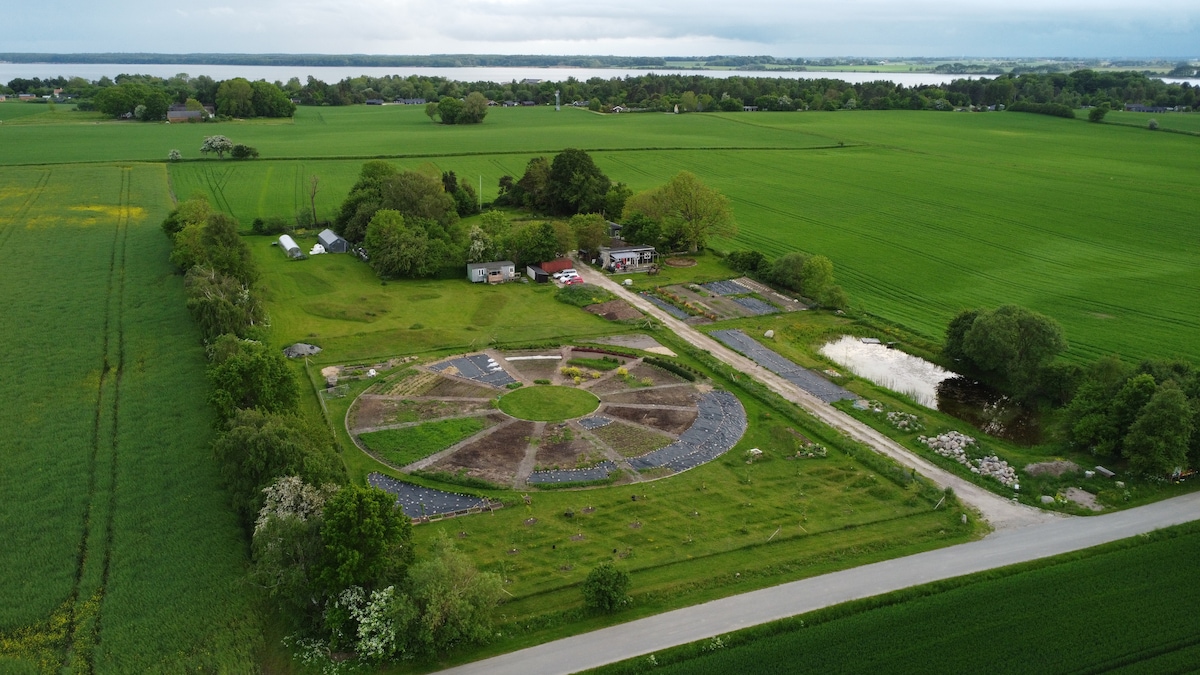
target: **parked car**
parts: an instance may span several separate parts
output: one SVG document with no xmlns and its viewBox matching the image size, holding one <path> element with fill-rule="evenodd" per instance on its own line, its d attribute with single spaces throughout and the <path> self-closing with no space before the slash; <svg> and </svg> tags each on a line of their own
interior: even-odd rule
<svg viewBox="0 0 1200 675">
<path fill-rule="evenodd" d="M 569 285 L 584 284 L 585 282 L 581 277 L 575 276 L 564 281 L 564 285 Z"/>
<path fill-rule="evenodd" d="M 556 280 L 563 281 L 566 277 L 575 276 L 579 276 L 576 270 L 572 268 L 562 270 L 553 274 L 552 277 Z"/>
</svg>

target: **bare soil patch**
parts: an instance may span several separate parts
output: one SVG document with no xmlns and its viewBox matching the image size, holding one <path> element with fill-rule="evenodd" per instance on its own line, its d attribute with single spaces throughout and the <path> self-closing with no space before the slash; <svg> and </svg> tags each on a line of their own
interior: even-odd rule
<svg viewBox="0 0 1200 675">
<path fill-rule="evenodd" d="M 595 465 L 605 459 L 604 454 L 590 442 L 580 436 L 576 430 L 564 423 L 562 424 L 547 424 L 537 450 L 535 470 L 582 468 Z"/>
<path fill-rule="evenodd" d="M 1058 461 L 1043 462 L 1026 465 L 1024 469 L 1029 475 L 1049 475 L 1057 477 L 1065 473 L 1080 471 L 1080 467 L 1074 462 L 1067 460 L 1056 460 Z"/>
<path fill-rule="evenodd" d="M 661 344 L 651 336 L 643 334 L 626 334 L 590 339 L 589 342 L 601 344 L 628 347 L 636 349 L 648 350 L 654 348 L 662 348 Z"/>
<path fill-rule="evenodd" d="M 602 400 L 606 403 L 617 404 L 637 404 L 683 406 L 696 406 L 699 396 L 698 392 L 691 387 L 678 386 L 655 389 L 638 389 L 604 396 Z"/>
<path fill-rule="evenodd" d="M 681 410 L 654 408 L 630 408 L 611 405 L 605 408 L 604 413 L 609 416 L 640 424 L 678 435 L 689 429 L 699 414 L 696 410 Z"/>
<path fill-rule="evenodd" d="M 666 258 L 663 263 L 668 266 L 681 268 L 695 266 L 697 263 L 695 259 L 689 258 L 680 258 L 675 257 L 671 258 Z"/>
<path fill-rule="evenodd" d="M 447 471 L 453 473 L 465 471 L 466 475 L 482 479 L 499 484 L 510 484 L 514 479 L 518 466 L 524 457 L 536 424 L 528 421 L 519 421 L 497 430 L 491 434 L 465 446 L 431 467 L 435 471 Z"/>
<path fill-rule="evenodd" d="M 642 363 L 629 370 L 630 375 L 631 375 L 640 381 L 648 377 L 653 385 L 657 385 L 681 383 L 686 383 L 687 381 L 680 377 L 666 370 Z"/>
<path fill-rule="evenodd" d="M 606 395 L 630 391 L 634 389 L 620 377 L 615 375 L 588 387 L 587 389 L 603 399 L 607 399 Z"/>
<path fill-rule="evenodd" d="M 421 396 L 440 381 L 442 377 L 436 373 L 407 369 L 392 376 L 388 379 L 373 386 L 370 391 L 375 394 L 400 397 L 409 396 Z"/>
<path fill-rule="evenodd" d="M 363 428 L 462 416 L 488 408 L 488 403 L 475 401 L 452 401 L 368 398 L 360 398 L 355 404 L 351 414 L 350 425 L 353 432 Z"/>
<path fill-rule="evenodd" d="M 670 437 L 660 433 L 651 431 L 621 422 L 614 422 L 591 432 L 624 457 L 637 457 L 669 445 L 673 441 Z"/>
<path fill-rule="evenodd" d="M 1103 511 L 1103 506 L 1099 504 L 1095 496 L 1087 491 L 1074 487 L 1070 487 L 1064 492 L 1064 496 L 1071 501 L 1085 508 L 1095 511 Z"/>
<path fill-rule="evenodd" d="M 423 394 L 425 395 L 439 397 L 486 398 L 490 398 L 496 396 L 498 390 L 438 376 L 439 380 Z"/>
<path fill-rule="evenodd" d="M 533 360 L 511 361 L 505 362 L 508 367 L 514 369 L 522 375 L 531 379 L 552 379 L 556 374 L 559 368 L 564 364 L 564 360 L 557 360 L 546 359 L 542 360 Z"/>
<path fill-rule="evenodd" d="M 601 316 L 609 321 L 632 320 L 640 318 L 642 314 L 623 300 L 617 299 L 608 302 L 586 306 L 584 309 L 589 312 Z"/>
</svg>

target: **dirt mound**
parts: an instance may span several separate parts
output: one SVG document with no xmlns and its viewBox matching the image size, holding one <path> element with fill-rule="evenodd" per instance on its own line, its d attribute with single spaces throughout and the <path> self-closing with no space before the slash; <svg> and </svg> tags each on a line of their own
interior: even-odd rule
<svg viewBox="0 0 1200 675">
<path fill-rule="evenodd" d="M 603 303 L 591 305 L 584 308 L 588 312 L 601 316 L 609 321 L 630 320 L 641 318 L 642 314 L 623 300 L 617 299 Z"/>
<path fill-rule="evenodd" d="M 1057 461 L 1043 462 L 1026 465 L 1024 468 L 1025 472 L 1033 476 L 1042 475 L 1049 475 L 1057 477 L 1070 472 L 1076 472 L 1080 471 L 1080 467 L 1072 461 L 1066 460 L 1055 460 Z"/>
</svg>

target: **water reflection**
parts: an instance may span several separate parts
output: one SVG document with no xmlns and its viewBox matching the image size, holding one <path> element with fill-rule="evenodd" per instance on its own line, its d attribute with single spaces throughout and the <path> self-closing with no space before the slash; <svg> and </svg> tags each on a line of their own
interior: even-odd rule
<svg viewBox="0 0 1200 675">
<path fill-rule="evenodd" d="M 1000 393 L 985 384 L 959 376 L 941 382 L 937 388 L 938 409 L 966 422 L 993 436 L 1006 439 L 1022 445 L 1034 445 L 1041 441 L 1040 419 L 1037 412 Z"/>
</svg>

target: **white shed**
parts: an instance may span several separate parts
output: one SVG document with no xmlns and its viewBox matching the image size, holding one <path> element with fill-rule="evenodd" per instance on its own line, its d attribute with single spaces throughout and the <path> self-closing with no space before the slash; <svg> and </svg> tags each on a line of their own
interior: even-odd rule
<svg viewBox="0 0 1200 675">
<path fill-rule="evenodd" d="M 302 251 L 292 237 L 286 234 L 279 236 L 278 244 L 288 257 L 293 258 L 298 258 L 302 256 Z"/>
</svg>

